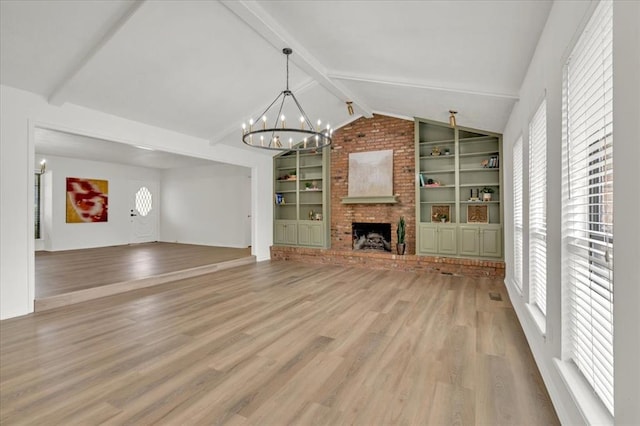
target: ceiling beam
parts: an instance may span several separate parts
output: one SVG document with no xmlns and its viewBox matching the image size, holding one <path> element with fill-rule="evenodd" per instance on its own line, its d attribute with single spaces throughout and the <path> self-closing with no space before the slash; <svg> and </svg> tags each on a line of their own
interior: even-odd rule
<svg viewBox="0 0 640 426">
<path fill-rule="evenodd" d="M 336 97 L 344 102 L 349 101 L 366 117 L 373 117 L 373 111 L 364 101 L 351 92 L 342 84 L 330 78 L 324 66 L 299 43 L 274 19 L 255 1 L 239 0 L 220 0 L 220 2 L 268 42 L 279 50 L 285 47 L 292 47 L 294 54 L 290 57 L 291 61 Z"/>
<path fill-rule="evenodd" d="M 486 97 L 499 98 L 519 101 L 519 94 L 515 93 L 508 93 L 488 92 L 457 87 L 449 86 L 443 86 L 439 84 L 433 84 L 421 81 L 402 81 L 386 80 L 375 77 L 330 73 L 328 77 L 335 80 L 353 81 L 383 85 L 407 87 L 417 89 L 424 89 L 471 95 Z"/>
<path fill-rule="evenodd" d="M 79 60 L 70 66 L 68 71 L 51 92 L 48 97 L 49 103 L 59 106 L 67 102 L 70 84 L 78 74 L 108 43 L 125 25 L 140 8 L 145 0 L 135 0 L 130 2 L 130 6 L 120 18 L 94 43 L 89 46 Z"/>
</svg>

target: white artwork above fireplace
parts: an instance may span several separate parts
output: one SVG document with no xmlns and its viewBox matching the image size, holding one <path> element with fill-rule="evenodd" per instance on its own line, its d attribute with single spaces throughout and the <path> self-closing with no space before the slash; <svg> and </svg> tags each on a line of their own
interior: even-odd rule
<svg viewBox="0 0 640 426">
<path fill-rule="evenodd" d="M 382 150 L 349 154 L 348 197 L 368 197 L 393 196 L 393 150 Z"/>
</svg>

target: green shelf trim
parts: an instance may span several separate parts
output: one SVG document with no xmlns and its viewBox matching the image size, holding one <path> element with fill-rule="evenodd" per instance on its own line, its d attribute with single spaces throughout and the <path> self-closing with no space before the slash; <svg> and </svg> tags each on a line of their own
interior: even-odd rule
<svg viewBox="0 0 640 426">
<path fill-rule="evenodd" d="M 455 201 L 451 200 L 452 201 L 423 201 L 419 203 L 421 204 L 455 204 Z"/>
<path fill-rule="evenodd" d="M 440 185 L 436 186 L 423 186 L 419 188 L 426 189 L 432 189 L 449 188 L 453 188 L 456 186 L 454 185 Z"/>
<path fill-rule="evenodd" d="M 496 167 L 492 168 L 480 168 L 464 169 L 460 169 L 460 172 L 476 172 L 495 171 L 499 171 L 500 169 L 499 167 Z"/>
<path fill-rule="evenodd" d="M 477 183 L 461 184 L 458 186 L 463 187 L 475 187 L 498 187 L 501 185 L 498 183 L 485 183 L 479 182 Z"/>
<path fill-rule="evenodd" d="M 488 141 L 493 141 L 497 143 L 498 141 L 498 137 L 494 136 L 479 136 L 475 137 L 465 138 L 460 138 L 459 141 L 461 143 L 477 142 Z"/>
<path fill-rule="evenodd" d="M 294 193 L 296 192 L 295 188 L 294 190 L 278 190 L 274 192 L 276 193 Z"/>
<path fill-rule="evenodd" d="M 435 156 L 430 156 L 432 155 L 426 156 L 422 156 L 418 157 L 422 160 L 425 159 L 454 159 L 456 155 L 452 154 L 447 155 L 441 154 L 441 155 Z"/>
<path fill-rule="evenodd" d="M 398 202 L 396 196 L 369 196 L 367 197 L 343 197 L 341 202 L 344 204 L 394 204 Z"/>
<path fill-rule="evenodd" d="M 493 150 L 491 151 L 487 151 L 468 153 L 463 153 L 459 154 L 459 157 L 467 157 L 480 156 L 495 155 L 499 155 L 499 151 L 497 150 Z"/>
<path fill-rule="evenodd" d="M 299 205 L 317 205 L 321 206 L 322 204 L 322 202 L 318 202 L 320 203 L 299 203 Z"/>
<path fill-rule="evenodd" d="M 425 146 L 429 146 L 441 144 L 454 144 L 455 140 L 456 139 L 445 139 L 447 140 L 431 141 L 423 141 L 419 142 L 419 144 Z"/>
<path fill-rule="evenodd" d="M 448 169 L 446 170 L 440 170 L 422 171 L 419 173 L 424 174 L 430 174 L 447 173 L 452 173 L 456 171 L 453 169 Z"/>
<path fill-rule="evenodd" d="M 461 204 L 498 204 L 501 202 L 499 201 L 491 200 L 493 201 L 460 201 Z"/>
<path fill-rule="evenodd" d="M 298 168 L 302 169 L 317 168 L 322 168 L 322 164 L 317 164 L 319 165 L 307 165 L 301 166 Z"/>
</svg>

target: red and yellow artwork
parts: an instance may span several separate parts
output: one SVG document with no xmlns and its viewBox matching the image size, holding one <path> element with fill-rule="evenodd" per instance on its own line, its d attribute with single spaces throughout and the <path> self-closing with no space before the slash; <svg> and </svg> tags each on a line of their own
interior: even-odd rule
<svg viewBox="0 0 640 426">
<path fill-rule="evenodd" d="M 108 222 L 108 180 L 103 180 L 66 177 L 66 223 L 75 223 Z"/>
</svg>

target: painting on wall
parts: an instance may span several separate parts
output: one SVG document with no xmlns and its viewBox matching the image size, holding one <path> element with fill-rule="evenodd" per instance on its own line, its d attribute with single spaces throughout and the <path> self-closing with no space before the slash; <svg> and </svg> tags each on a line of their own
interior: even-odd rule
<svg viewBox="0 0 640 426">
<path fill-rule="evenodd" d="M 108 222 L 108 181 L 104 180 L 66 177 L 66 223 L 83 223 L 104 222 Z"/>
<path fill-rule="evenodd" d="M 389 196 L 393 195 L 393 150 L 382 150 L 349 154 L 349 165 L 348 196 L 353 197 L 382 196 Z"/>
</svg>

